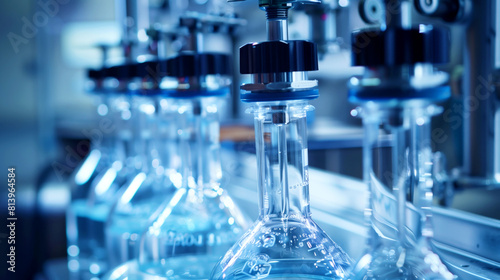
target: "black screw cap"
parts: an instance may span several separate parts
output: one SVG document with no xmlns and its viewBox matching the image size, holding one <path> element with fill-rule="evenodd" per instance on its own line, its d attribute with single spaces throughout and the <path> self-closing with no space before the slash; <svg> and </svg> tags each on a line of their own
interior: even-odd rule
<svg viewBox="0 0 500 280">
<path fill-rule="evenodd" d="M 430 28 L 424 28 L 402 29 L 395 29 L 391 28 L 384 31 L 378 30 L 363 30 L 352 33 L 352 57 L 354 66 L 366 66 L 370 67 L 381 66 L 390 66 L 420 63 L 442 64 L 449 62 L 449 54 L 450 38 L 448 30 L 434 27 Z"/>
<path fill-rule="evenodd" d="M 318 70 L 318 64 L 317 47 L 315 43 L 301 40 L 291 40 L 289 41 L 269 41 L 257 43 L 250 43 L 245 45 L 240 48 L 240 74 L 247 74 L 274 73 L 281 72 L 308 71 L 313 71 Z"/>
<path fill-rule="evenodd" d="M 137 64 L 135 70 L 135 75 L 140 78 L 145 79 L 150 79 L 154 80 L 159 81 L 164 77 L 167 75 L 167 71 L 166 67 L 167 61 L 165 60 L 157 60 L 153 61 L 149 61 Z"/>
<path fill-rule="evenodd" d="M 101 69 L 88 69 L 87 74 L 88 78 L 93 79 L 113 78 L 122 79 L 131 79 L 137 77 L 141 78 L 158 79 L 158 80 L 165 76 L 167 72 L 166 69 L 166 60 L 157 60 L 155 61 L 150 61 L 139 63 L 120 65 L 113 66 L 109 67 L 105 67 Z"/>
<path fill-rule="evenodd" d="M 105 76 L 108 77 L 119 79 L 131 79 L 135 77 L 136 75 L 136 69 L 137 65 L 135 64 L 127 64 L 123 65 L 120 65 L 114 66 L 104 69 L 105 73 Z"/>
<path fill-rule="evenodd" d="M 183 53 L 166 61 L 167 76 L 178 77 L 200 76 L 207 75 L 214 75 L 218 74 L 223 75 L 231 75 L 231 60 L 229 55 L 213 53 L 202 53 L 198 54 L 194 53 Z"/>
<path fill-rule="evenodd" d="M 88 69 L 87 72 L 87 76 L 89 79 L 96 80 L 102 79 L 106 77 L 106 69 Z"/>
</svg>

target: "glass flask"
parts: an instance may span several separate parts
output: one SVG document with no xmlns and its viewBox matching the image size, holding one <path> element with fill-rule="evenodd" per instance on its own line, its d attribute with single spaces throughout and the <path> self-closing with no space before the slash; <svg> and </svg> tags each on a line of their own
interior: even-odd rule
<svg viewBox="0 0 500 280">
<path fill-rule="evenodd" d="M 112 163 L 112 159 L 111 155 L 113 150 L 114 129 L 106 126 L 106 123 L 109 123 L 109 98 L 102 91 L 95 94 L 98 98 L 97 110 L 98 118 L 98 128 L 89 129 L 84 132 L 90 139 L 90 150 L 87 156 L 82 161 L 72 174 L 70 184 L 75 187 L 75 191 L 82 194 L 75 193 L 76 196 L 84 196 L 84 193 L 88 190 L 91 183 L 99 173 L 101 171 Z"/>
<path fill-rule="evenodd" d="M 211 279 L 345 279 L 352 261 L 345 252 L 312 220 L 309 202 L 309 184 L 306 112 L 314 108 L 304 100 L 257 102 L 250 111 L 255 115 L 255 130 L 259 187 L 259 218 L 245 234 L 226 254 L 213 271 Z"/>
<path fill-rule="evenodd" d="M 177 148 L 181 158 L 180 176 L 173 178 L 173 183 L 180 183 L 180 187 L 174 194 L 171 200 L 160 209 L 158 217 L 142 235 L 139 258 L 128 262 L 109 273 L 106 279 L 208 279 L 212 268 L 223 255 L 248 227 L 248 221 L 222 187 L 222 172 L 219 154 L 219 97 L 202 97 L 198 96 L 179 98 L 171 105 L 176 112 L 177 138 L 176 136 Z"/>
<path fill-rule="evenodd" d="M 404 280 L 408 279 L 443 280 L 454 279 L 454 275 L 450 273 L 432 248 L 431 240 L 433 233 L 431 219 L 431 207 L 433 194 L 434 176 L 433 172 L 434 156 L 432 152 L 430 122 L 432 116 L 440 112 L 441 108 L 433 104 L 431 100 L 411 98 L 404 100 L 386 99 L 364 102 L 353 114 L 362 116 L 365 133 L 363 154 L 364 162 L 364 176 L 371 193 L 367 216 L 369 224 L 369 232 L 368 249 L 365 254 L 358 262 L 353 271 L 352 279 L 373 280 Z"/>
<path fill-rule="evenodd" d="M 68 266 L 71 279 L 89 279 L 98 278 L 108 269 L 107 264 L 104 230 L 109 211 L 116 194 L 125 181 L 131 170 L 127 165 L 128 158 L 132 153 L 132 135 L 129 122 L 131 115 L 130 101 L 125 91 L 116 91 L 110 92 L 109 89 L 104 93 L 108 101 L 106 108 L 99 105 L 98 112 L 104 115 L 100 123 L 106 128 L 106 137 L 110 138 L 110 143 L 113 147 L 108 150 L 109 160 L 102 162 L 102 167 L 90 169 L 92 173 L 86 172 L 82 175 L 81 171 L 88 162 L 88 158 L 84 161 L 82 167 L 76 173 L 74 183 L 71 187 L 71 204 L 67 212 Z M 97 158 L 95 150 L 92 150 L 88 156 Z M 104 152 L 100 150 L 98 154 Z"/>
<path fill-rule="evenodd" d="M 137 96 L 133 97 L 134 110 L 137 115 L 134 122 L 134 133 L 139 139 L 135 142 L 136 159 L 134 164 L 140 167 L 140 171 L 124 186 L 110 212 L 106 227 L 106 240 L 107 250 L 110 267 L 114 267 L 139 256 L 140 236 L 157 216 L 159 207 L 172 196 L 177 187 L 180 187 L 178 170 L 180 159 L 176 148 L 175 137 L 177 133 L 174 108 L 171 104 L 175 100 L 154 95 Z M 178 183 L 176 187 L 173 183 L 172 179 Z"/>
</svg>

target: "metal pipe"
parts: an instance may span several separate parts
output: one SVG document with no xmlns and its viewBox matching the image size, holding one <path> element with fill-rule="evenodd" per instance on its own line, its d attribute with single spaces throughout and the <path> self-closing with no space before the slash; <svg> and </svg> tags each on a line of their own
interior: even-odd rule
<svg viewBox="0 0 500 280">
<path fill-rule="evenodd" d="M 133 60 L 137 54 L 133 53 L 133 46 L 141 43 L 141 37 L 139 33 L 149 28 L 149 0 L 115 0 L 115 14 L 116 20 L 122 31 L 122 46 L 124 50 L 124 55 L 127 60 Z M 144 37 L 144 33 L 142 37 Z"/>
<path fill-rule="evenodd" d="M 337 18 L 336 10 L 332 9 L 329 5 L 318 5 L 316 8 L 316 6 L 307 12 L 309 16 L 310 26 L 310 32 L 312 41 L 318 45 L 318 51 L 320 55 L 322 55 L 328 52 L 328 45 L 336 40 L 337 36 L 336 23 Z"/>
<path fill-rule="evenodd" d="M 492 82 L 492 75 L 494 70 L 495 56 L 495 18 L 498 11 L 494 1 L 474 1 L 471 20 L 466 29 L 466 42 L 464 54 L 464 77 L 463 81 L 464 123 L 463 131 L 464 143 L 463 166 L 463 177 L 472 179 L 473 184 L 489 185 L 495 174 L 495 163 L 494 147 L 496 99 Z"/>
<path fill-rule="evenodd" d="M 288 12 L 288 8 L 271 8 L 266 9 L 267 22 L 266 24 L 268 40 L 270 41 L 283 40 L 288 40 L 288 18 L 287 20 Z"/>
<path fill-rule="evenodd" d="M 385 8 L 385 24 L 384 28 L 400 28 L 409 29 L 411 26 L 411 3 L 406 0 L 384 0 Z"/>
<path fill-rule="evenodd" d="M 276 40 L 288 40 L 288 28 L 287 19 L 270 19 L 268 20 L 267 21 L 267 31 L 268 39 L 269 41 Z"/>
</svg>

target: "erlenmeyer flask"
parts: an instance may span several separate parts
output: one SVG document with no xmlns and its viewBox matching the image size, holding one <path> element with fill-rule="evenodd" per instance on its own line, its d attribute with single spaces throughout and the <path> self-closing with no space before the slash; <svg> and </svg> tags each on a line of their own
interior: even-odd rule
<svg viewBox="0 0 500 280">
<path fill-rule="evenodd" d="M 75 183 L 72 187 L 72 200 L 67 212 L 68 262 L 71 279 L 88 279 L 102 275 L 107 269 L 104 230 L 107 217 L 116 193 L 127 177 L 130 170 L 127 166 L 127 155 L 130 155 L 131 139 L 130 127 L 128 123 L 131 116 L 130 104 L 124 84 L 128 82 L 122 82 L 120 87 L 110 88 L 102 87 L 108 101 L 106 108 L 97 108 L 107 112 L 104 120 L 108 129 L 115 128 L 109 133 L 113 147 L 109 152 L 109 159 L 99 172 L 95 172 L 90 176 L 86 175 L 79 185 L 78 180 L 79 173 L 76 174 Z M 110 79 L 116 79 L 105 72 L 100 82 Z M 95 156 L 91 152 L 90 156 Z"/>
<path fill-rule="evenodd" d="M 368 102 L 358 109 L 362 116 L 365 129 L 364 160 L 364 173 L 371 192 L 370 205 L 370 231 L 369 248 L 354 269 L 353 279 L 374 280 L 391 279 L 453 279 L 454 277 L 442 263 L 438 255 L 433 252 L 430 241 L 432 230 L 429 211 L 432 200 L 433 174 L 433 154 L 431 149 L 430 126 L 430 118 L 441 110 L 429 101 L 419 100 L 407 100 L 397 105 L 383 102 Z"/>
<path fill-rule="evenodd" d="M 177 137 L 178 150 L 181 156 L 180 180 L 181 186 L 175 193 L 172 199 L 160 210 L 160 214 L 143 235 L 141 239 L 141 251 L 138 260 L 130 261 L 111 272 L 106 279 L 207 279 L 213 267 L 221 257 L 248 227 L 249 222 L 227 194 L 222 185 L 222 174 L 219 156 L 219 111 L 218 104 L 220 97 L 201 97 L 196 92 L 188 98 L 182 97 L 184 93 L 179 93 L 173 107 L 177 111 L 176 121 L 178 130 Z"/>
<path fill-rule="evenodd" d="M 74 172 L 70 182 L 71 192 L 71 205 L 67 212 L 67 232 L 68 246 L 67 250 L 68 256 L 68 268 L 73 279 L 88 279 L 92 277 L 89 267 L 103 266 L 102 261 L 98 256 L 101 253 L 93 251 L 93 244 L 100 243 L 94 239 L 91 230 L 92 224 L 87 214 L 88 210 L 87 204 L 87 200 L 92 188 L 100 173 L 111 165 L 113 161 L 112 150 L 116 130 L 110 130 L 108 131 L 98 131 L 93 134 L 91 141 L 91 149 L 88 155 Z M 110 118 L 109 110 L 110 104 L 110 99 L 109 94 L 105 93 L 101 83 L 102 75 L 102 71 L 89 71 L 89 76 L 94 83 L 93 88 L 93 92 L 98 94 L 99 100 L 97 107 L 97 112 L 99 116 L 98 123 L 107 122 Z"/>
<path fill-rule="evenodd" d="M 169 200 L 176 189 L 172 181 L 179 177 L 178 169 L 180 160 L 174 140 L 177 132 L 175 118 L 175 113 L 171 108 L 172 99 L 164 98 L 152 93 L 159 91 L 148 91 L 153 94 L 145 96 L 134 96 L 133 101 L 135 110 L 138 116 L 134 122 L 134 134 L 140 139 L 136 143 L 137 159 L 136 163 L 141 165 L 141 170 L 125 185 L 117 198 L 109 215 L 106 227 L 106 243 L 110 267 L 114 267 L 139 256 L 140 236 L 149 225 L 156 218 L 158 210 L 162 204 Z"/>
<path fill-rule="evenodd" d="M 330 238 L 311 218 L 309 199 L 309 186 L 306 112 L 313 108 L 304 100 L 257 102 L 252 109 L 255 119 L 257 161 L 259 170 L 259 200 L 260 216 L 253 226 L 226 254 L 214 270 L 211 279 L 345 279 L 352 261 L 343 250 L 333 242 Z"/>
<path fill-rule="evenodd" d="M 418 72 L 419 67 L 415 67 L 415 73 L 422 75 L 406 80 L 383 76 L 383 82 L 376 85 L 364 82 L 381 76 L 385 73 L 367 70 L 361 82 L 358 78 L 351 78 L 352 89 L 350 99 L 355 103 L 360 104 L 360 108 L 353 111 L 353 115 L 360 115 L 363 119 L 365 134 L 363 151 L 364 177 L 370 191 L 370 203 L 366 212 L 369 231 L 368 247 L 366 252 L 353 269 L 352 279 L 368 280 L 397 279 L 441 279 L 446 280 L 455 278 L 443 264 L 438 255 L 433 252 L 430 240 L 432 236 L 431 210 L 434 180 L 433 168 L 434 160 L 431 144 L 430 118 L 440 112 L 441 108 L 433 104 L 449 97 L 449 88 L 442 85 L 447 77 L 427 66 L 427 71 Z M 422 87 L 415 89 L 417 82 L 422 83 Z"/>
<path fill-rule="evenodd" d="M 102 86 L 102 71 L 90 70 L 89 73 L 91 93 L 95 94 L 97 102 L 97 117 L 98 115 L 97 127 L 85 132 L 86 136 L 88 136 L 91 143 L 90 152 L 72 174 L 70 183 L 73 187 L 75 192 L 72 196 L 84 197 L 88 191 L 91 183 L 98 173 L 111 164 L 113 160 L 112 157 L 115 128 L 109 126 L 110 120 L 109 108 L 110 106 L 110 96 L 107 94 Z"/>
<path fill-rule="evenodd" d="M 208 278 L 212 268 L 229 247 L 241 236 L 248 225 L 247 221 L 221 186 L 222 173 L 219 156 L 219 130 L 217 97 L 207 97 L 179 101 L 178 111 L 179 147 L 183 159 L 182 168 L 182 186 L 145 234 L 144 239 L 144 250 L 141 254 L 139 261 L 141 270 L 149 274 L 162 276 L 204 279 Z"/>
</svg>

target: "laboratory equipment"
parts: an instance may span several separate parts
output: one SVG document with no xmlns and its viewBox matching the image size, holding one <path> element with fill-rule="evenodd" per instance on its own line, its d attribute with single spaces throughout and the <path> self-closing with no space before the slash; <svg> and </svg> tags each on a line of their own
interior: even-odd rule
<svg viewBox="0 0 500 280">
<path fill-rule="evenodd" d="M 144 245 L 139 260 L 139 269 L 145 273 L 159 276 L 182 277 L 207 280 L 212 268 L 229 247 L 235 242 L 248 227 L 248 222 L 222 187 L 220 164 L 217 153 L 218 145 L 217 102 L 216 98 L 205 97 L 200 99 L 196 98 L 179 104 L 179 110 L 184 112 L 178 118 L 180 134 L 180 150 L 183 155 L 182 178 L 183 186 L 175 193 L 173 198 L 160 214 L 158 218 L 147 231 L 143 238 Z"/>
<path fill-rule="evenodd" d="M 456 99 L 445 105 L 444 110 L 449 113 L 433 118 L 433 128 L 440 126 L 433 131 L 433 141 L 445 141 L 436 143 L 436 150 L 440 150 L 446 154 L 450 168 L 462 166 L 462 129 L 464 124 L 472 128 L 464 134 L 467 139 L 465 145 L 472 147 L 464 154 L 469 154 L 463 173 L 464 177 L 455 177 L 458 173 L 449 173 L 445 178 L 447 186 L 456 187 L 456 201 L 452 204 L 446 204 L 447 208 L 433 208 L 434 214 L 432 219 L 435 223 L 435 240 L 438 247 L 436 251 L 453 273 L 459 275 L 458 270 L 474 273 L 479 277 L 495 279 L 495 265 L 499 260 L 497 231 L 490 228 L 498 229 L 498 221 L 475 215 L 458 211 L 453 208 L 466 209 L 485 216 L 496 217 L 499 212 L 495 203 L 498 190 L 477 189 L 472 187 L 488 188 L 495 185 L 492 176 L 498 173 L 498 148 L 491 149 L 491 136 L 497 137 L 493 142 L 497 148 L 500 143 L 497 139 L 499 135 L 498 90 L 494 91 L 495 76 L 483 70 L 495 61 L 492 48 L 496 38 L 498 47 L 498 15 L 496 27 L 492 22 L 492 13 L 498 13 L 498 1 L 464 1 L 452 0 L 440 1 L 436 0 L 430 1 L 411 1 L 426 6 L 422 10 L 436 9 L 441 14 L 448 9 L 442 9 L 435 3 L 456 4 L 469 3 L 474 10 L 474 15 L 459 24 L 448 24 L 452 30 L 451 37 L 454 42 L 455 63 L 440 68 L 453 74 L 451 83 L 459 86 L 452 89 Z M 316 105 L 316 121 L 308 143 L 309 153 L 309 175 L 317 180 L 310 183 L 313 191 L 311 195 L 313 218 L 328 233 L 353 257 L 358 257 L 360 251 L 359 247 L 363 247 L 362 236 L 362 222 L 358 219 L 360 208 L 350 209 L 351 205 L 361 205 L 364 196 L 346 195 L 345 190 L 353 185 L 352 181 L 356 181 L 362 190 L 361 183 L 355 180 L 341 180 L 342 175 L 323 172 L 314 173 L 312 166 L 343 172 L 352 176 L 360 176 L 361 151 L 360 146 L 362 142 L 361 127 L 353 127 L 345 139 L 340 139 L 331 132 L 340 130 L 338 126 L 323 123 L 326 117 L 330 121 L 346 114 L 337 109 L 350 107 L 343 102 L 348 91 L 344 91 L 345 77 L 351 75 L 346 73 L 354 70 L 346 68 L 336 73 L 326 66 L 337 65 L 337 69 L 345 65 L 336 58 L 328 57 L 333 63 L 324 62 L 320 66 L 319 74 L 313 77 L 321 79 L 319 91 L 329 95 L 327 99 L 320 99 Z M 96 33 L 96 24 L 102 27 L 101 20 L 111 19 L 115 5 L 87 1 L 83 3 L 69 3 L 61 7 L 56 20 L 51 20 L 46 28 L 49 32 L 36 35 L 42 44 L 37 44 L 37 53 L 44 68 L 50 71 L 41 71 L 42 76 L 38 77 L 45 87 L 38 87 L 46 98 L 39 99 L 45 101 L 40 108 L 57 116 L 53 124 L 57 129 L 57 135 L 50 126 L 42 131 L 58 137 L 64 141 L 71 139 L 71 143 L 75 143 L 73 137 L 83 130 L 72 122 L 70 126 L 66 125 L 68 120 L 84 118 L 86 114 L 76 114 L 71 105 L 83 110 L 87 104 L 85 99 L 77 95 L 68 95 L 68 92 L 77 92 L 78 88 L 71 90 L 73 86 L 82 82 L 72 83 L 80 74 L 70 70 L 94 60 L 91 53 L 81 54 L 75 46 L 74 37 L 85 39 L 78 42 L 88 44 L 91 36 L 103 34 L 102 37 L 117 37 L 108 29 L 101 29 Z M 48 219 L 36 219 L 40 223 L 53 222 L 46 224 L 46 234 L 36 234 L 36 244 L 42 244 L 43 257 L 52 259 L 63 256 L 63 252 L 54 244 L 60 244 L 61 236 L 56 234 L 62 223 L 54 224 L 56 212 L 46 212 L 36 211 L 37 215 L 42 215 Z M 341 37 L 351 29 L 360 27 L 360 21 L 352 15 L 357 14 L 356 5 L 358 1 L 333 1 L 322 1 L 324 5 L 330 4 L 331 10 L 325 10 L 334 15 L 338 15 L 337 36 Z M 247 9 L 252 2 L 231 5 L 240 15 L 249 20 L 249 27 L 239 40 L 244 41 L 254 41 L 259 36 L 264 36 L 265 20 L 258 20 L 255 9 Z M 46 186 L 41 186 L 37 200 L 44 209 L 67 209 L 62 191 L 63 186 L 54 194 L 53 183 Z M 237 179 L 231 174 L 232 181 L 238 180 L 242 188 L 236 187 L 235 199 L 243 199 L 242 205 L 255 208 L 258 199 L 252 202 L 250 198 L 257 198 L 257 189 L 247 188 L 247 185 L 257 186 L 252 183 L 253 177 Z M 331 24 L 329 16 L 324 22 L 320 16 L 312 17 L 310 23 L 303 14 L 294 13 L 295 24 L 291 27 L 293 38 L 307 35 L 307 24 Z M 171 3 L 184 5 L 185 10 L 202 10 L 202 1 L 149 1 L 165 7 Z M 319 35 L 320 42 L 329 42 L 334 34 L 325 29 L 313 28 Z M 257 174 L 253 167 L 255 158 L 249 155 L 248 163 L 245 167 L 247 174 Z M 366 7 L 364 11 L 367 18 L 373 19 L 371 12 L 377 11 L 376 4 Z M 490 119 L 495 108 L 497 112 L 496 128 L 492 129 Z M 492 173 L 489 163 L 492 157 L 497 160 L 496 173 Z M 133 32 L 133 36 L 143 39 L 145 33 L 138 29 Z M 59 146 L 61 152 L 60 159 L 67 156 L 65 141 L 63 147 Z M 451 257 L 442 253 L 444 248 L 454 252 L 456 256 Z M 88 36 L 76 35 L 76 27 L 81 31 L 84 27 Z M 156 20 L 151 22 L 156 27 L 164 25 L 164 21 Z M 463 90 L 466 95 L 463 104 L 460 94 Z M 354 119 L 348 124 L 361 123 L 361 120 Z M 47 197 L 57 197 L 57 205 Z M 478 184 L 474 184 L 478 178 L 487 179 Z M 310 5 L 307 7 L 330 8 L 325 6 Z M 240 120 L 226 120 L 242 125 Z M 490 264 L 490 274 L 483 268 Z M 318 139 L 316 132 L 322 133 L 323 138 Z M 122 22 L 132 23 L 130 17 Z M 459 238 L 467 231 L 467 238 Z M 342 143 L 352 144 L 348 149 Z M 455 179 L 459 179 L 461 183 L 453 184 Z M 364 2 L 380 3 L 384 0 Z M 39 174 L 52 174 L 43 170 Z M 480 172 L 488 173 L 488 176 L 481 176 Z M 471 157 L 481 158 L 481 163 Z M 459 87 L 463 79 L 465 87 Z M 331 197 L 343 197 L 340 201 Z M 33 270 L 41 270 L 35 264 Z M 176 18 L 178 14 L 173 13 L 171 18 Z M 457 191 L 466 187 L 468 191 Z M 462 64 L 461 53 L 465 54 Z M 76 58 L 80 64 L 74 65 Z M 348 151 L 348 155 L 338 153 Z M 433 169 L 438 164 L 433 161 Z M 71 34 L 72 41 L 66 37 Z M 470 133 L 470 131 L 481 131 L 478 133 Z M 350 5 L 340 9 L 346 3 Z M 33 259 L 42 259 L 35 255 Z M 120 0 L 121 3 L 132 2 Z M 452 14 L 446 18 L 453 19 Z M 117 54 L 112 52 L 110 58 Z M 84 22 L 91 19 L 95 22 Z M 452 6 L 451 13 L 456 10 Z M 239 89 L 240 83 L 235 83 Z M 110 154 L 102 152 L 103 156 Z M 328 98 L 333 101 L 325 102 Z M 129 25 L 131 29 L 136 25 Z M 126 47 L 133 47 L 133 43 Z M 474 174 L 467 170 L 474 170 Z M 54 276 L 47 279 L 56 279 Z M 43 146 L 46 151 L 45 141 Z M 56 59 L 60 57 L 65 60 Z"/>
<path fill-rule="evenodd" d="M 248 221 L 224 190 L 221 165 L 219 155 L 219 125 L 220 101 L 228 92 L 230 80 L 227 76 L 231 73 L 229 56 L 217 53 L 198 53 L 194 51 L 185 51 L 166 61 L 167 74 L 171 78 L 161 84 L 162 93 L 175 101 L 170 105 L 175 114 L 177 132 L 175 138 L 181 165 L 178 174 L 172 178 L 173 183 L 180 185 L 170 201 L 160 208 L 157 217 L 141 236 L 139 257 L 118 267 L 107 275 L 107 279 L 148 279 L 152 277 L 202 279 L 208 278 L 212 268 L 218 260 L 241 235 L 248 227 Z"/>
<path fill-rule="evenodd" d="M 98 131 L 91 140 L 91 148 L 89 154 L 75 170 L 72 175 L 70 184 L 71 184 L 74 190 L 73 195 L 75 197 L 84 197 L 88 191 L 92 182 L 99 173 L 101 171 L 112 163 L 112 159 L 110 157 L 113 151 L 114 131 L 108 131 L 104 132 Z M 92 85 L 92 93 L 95 93 L 98 100 L 97 109 L 97 115 L 100 123 L 109 121 L 109 116 L 110 98 L 104 91 L 101 71 L 90 70 L 89 75 Z"/>
<path fill-rule="evenodd" d="M 171 178 L 178 177 L 179 157 L 174 140 L 177 132 L 174 112 L 171 108 L 172 99 L 161 97 L 161 91 L 158 86 L 162 78 L 153 76 L 150 72 L 154 69 L 161 69 L 161 64 L 158 60 L 135 64 L 136 88 L 131 96 L 133 111 L 137 113 L 132 119 L 134 134 L 138 138 L 134 143 L 135 158 L 134 165 L 139 166 L 140 170 L 127 183 L 117 197 L 107 219 L 106 230 L 106 243 L 109 262 L 110 267 L 115 267 L 138 256 L 140 236 L 143 232 L 156 217 L 156 210 L 169 199 L 180 184 L 175 186 Z"/>
<path fill-rule="evenodd" d="M 128 66 L 117 66 L 97 71 L 89 71 L 89 76 L 93 80 L 97 90 L 102 92 L 109 101 L 109 107 L 102 103 L 98 108 L 98 112 L 107 118 L 100 120 L 107 123 L 106 127 L 114 127 L 113 131 L 108 131 L 106 137 L 111 137 L 113 149 L 108 150 L 109 159 L 100 166 L 99 155 L 103 152 L 96 150 L 92 150 L 82 166 L 75 175 L 75 184 L 72 188 L 71 204 L 67 212 L 68 264 L 71 276 L 76 279 L 87 279 L 101 275 L 107 270 L 107 266 L 104 231 L 107 217 L 116 194 L 134 168 L 130 166 L 134 155 L 131 150 L 132 142 L 129 120 L 131 116 L 130 105 L 127 94 L 128 79 L 126 79 Z M 122 80 L 117 83 L 110 82 L 110 80 L 116 81 L 116 79 Z M 88 168 L 95 165 L 97 168 Z"/>
<path fill-rule="evenodd" d="M 240 50 L 240 73 L 245 74 L 252 74 L 252 83 L 242 85 L 242 101 L 254 103 L 249 112 L 253 113 L 255 118 L 255 132 L 259 185 L 259 218 L 245 234 L 226 254 L 213 270 L 211 279 L 262 279 L 266 278 L 293 279 L 346 279 L 352 261 L 347 255 L 314 221 L 311 217 L 309 202 L 309 185 L 306 112 L 313 109 L 306 101 L 317 97 L 317 81 L 307 80 L 307 71 L 318 70 L 316 44 L 305 41 L 288 41 L 287 26 L 287 14 L 294 1 L 259 1 L 260 7 L 266 11 L 267 21 L 267 33 L 269 41 L 244 45 Z"/>
<path fill-rule="evenodd" d="M 441 0 L 430 3 L 421 0 L 414 3 L 418 11 L 425 15 L 440 18 L 450 22 L 464 22 L 465 26 L 463 42 L 464 48 L 463 53 L 464 75 L 462 83 L 463 91 L 463 102 L 458 113 L 463 117 L 463 143 L 462 166 L 457 169 L 458 176 L 454 176 L 453 180 L 457 190 L 468 190 L 476 188 L 493 189 L 500 187 L 500 165 L 497 161 L 500 157 L 500 145 L 498 139 L 498 114 L 499 106 L 498 75 L 500 52 L 500 42 L 497 35 L 500 27 L 499 15 L 500 1 L 445 1 Z"/>
<path fill-rule="evenodd" d="M 353 64 L 366 67 L 364 77 L 351 79 L 350 101 L 361 106 L 353 114 L 362 116 L 365 134 L 363 153 L 364 178 L 369 187 L 370 193 L 369 207 L 366 211 L 369 229 L 369 246 L 365 254 L 354 267 L 352 278 L 365 280 L 388 279 L 450 279 L 454 278 L 434 251 L 431 241 L 433 230 L 431 219 L 431 207 L 435 182 L 437 158 L 432 150 L 430 118 L 442 110 L 435 104 L 448 98 L 450 94 L 446 74 L 434 70 L 434 65 L 446 63 L 448 59 L 448 35 L 446 31 L 437 27 L 422 25 L 411 28 L 409 18 L 405 17 L 408 13 L 409 3 L 401 0 L 390 8 L 397 8 L 400 12 L 390 14 L 380 29 L 363 30 L 353 33 Z M 365 42 L 369 35 L 370 41 Z"/>
<path fill-rule="evenodd" d="M 349 2 L 341 2 L 340 5 L 338 0 L 322 0 L 320 4 L 310 5 L 306 4 L 297 6 L 298 9 L 303 9 L 308 16 L 309 32 L 310 39 L 318 45 L 318 54 L 320 58 L 329 53 L 338 52 L 340 48 L 339 40 L 337 32 L 337 23 L 339 9 L 347 6 Z"/>
<path fill-rule="evenodd" d="M 74 188 L 71 205 L 68 210 L 67 221 L 68 249 L 68 267 L 72 276 L 77 279 L 88 279 L 102 276 L 109 268 L 109 259 L 106 250 L 105 228 L 111 208 L 119 194 L 119 189 L 124 185 L 130 185 L 141 173 L 146 166 L 144 155 L 148 140 L 147 132 L 142 134 L 137 131 L 147 113 L 141 114 L 141 109 L 149 106 L 135 106 L 139 98 L 132 100 L 131 91 L 135 89 L 137 83 L 134 79 L 137 73 L 136 60 L 150 58 L 154 52 L 144 30 L 149 27 L 149 6 L 147 0 L 131 0 L 127 1 L 115 1 L 117 16 L 117 24 L 123 29 L 121 46 L 123 52 L 121 57 L 125 60 L 111 66 L 110 62 L 106 60 L 107 54 L 105 51 L 102 70 L 89 71 L 89 77 L 93 83 L 96 90 L 103 91 L 109 100 L 109 107 L 99 106 L 98 110 L 102 113 L 106 111 L 109 117 L 106 121 L 110 127 L 115 127 L 113 149 L 110 153 L 111 158 L 107 165 L 91 180 L 87 180 L 88 187 L 83 192 L 81 187 Z M 93 150 L 88 157 L 93 158 L 95 154 Z"/>
<path fill-rule="evenodd" d="M 84 214 L 88 210 L 87 203 L 88 196 L 98 175 L 104 170 L 112 165 L 113 159 L 109 157 L 112 147 L 113 138 L 111 133 L 105 133 L 99 138 L 93 139 L 91 143 L 92 147 L 88 155 L 76 170 L 71 178 L 71 206 L 67 212 L 67 229 L 68 248 L 68 267 L 70 272 L 74 279 L 83 279 L 92 277 L 90 266 L 99 267 L 103 266 L 105 256 L 97 257 L 104 253 L 93 250 L 94 246 L 100 243 L 99 237 L 93 236 L 90 230 L 98 224 L 97 222 L 92 222 L 88 215 Z M 99 76 L 101 72 L 92 70 L 89 74 L 95 83 L 95 88 L 93 92 L 98 93 L 101 97 L 101 102 L 97 107 L 101 120 L 107 120 L 109 104 L 104 96 L 102 85 L 102 81 Z"/>
</svg>

